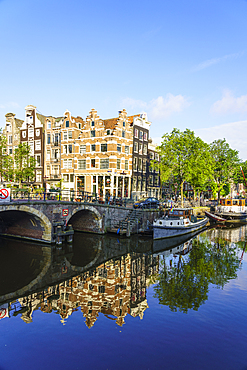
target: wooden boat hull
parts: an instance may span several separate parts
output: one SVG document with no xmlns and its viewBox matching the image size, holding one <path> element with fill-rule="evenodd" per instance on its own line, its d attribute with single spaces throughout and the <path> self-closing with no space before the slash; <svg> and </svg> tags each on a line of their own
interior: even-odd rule
<svg viewBox="0 0 247 370">
<path fill-rule="evenodd" d="M 190 234 L 199 230 L 204 227 L 208 223 L 208 219 L 207 217 L 202 220 L 191 224 L 187 226 L 165 226 L 153 225 L 153 239 L 161 239 L 175 237 L 187 234 Z"/>
<path fill-rule="evenodd" d="M 220 217 L 215 214 L 213 214 L 209 212 L 205 211 L 205 215 L 211 220 L 215 222 L 224 222 L 227 220 L 224 218 Z"/>
<path fill-rule="evenodd" d="M 240 213 L 230 212 L 226 212 L 218 213 L 220 212 L 215 212 L 215 214 L 216 216 L 224 218 L 226 221 L 227 223 L 228 221 L 235 222 L 246 222 L 247 220 L 247 213 Z"/>
</svg>

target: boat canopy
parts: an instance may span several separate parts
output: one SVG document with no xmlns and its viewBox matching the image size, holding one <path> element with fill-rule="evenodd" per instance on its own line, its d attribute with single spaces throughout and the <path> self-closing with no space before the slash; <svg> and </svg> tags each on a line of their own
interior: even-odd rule
<svg viewBox="0 0 247 370">
<path fill-rule="evenodd" d="M 245 206 L 245 199 L 221 199 L 220 202 L 221 205 L 224 206 Z"/>
<path fill-rule="evenodd" d="M 169 216 L 180 217 L 191 216 L 189 215 L 193 214 L 193 208 L 175 208 L 169 211 Z"/>
</svg>

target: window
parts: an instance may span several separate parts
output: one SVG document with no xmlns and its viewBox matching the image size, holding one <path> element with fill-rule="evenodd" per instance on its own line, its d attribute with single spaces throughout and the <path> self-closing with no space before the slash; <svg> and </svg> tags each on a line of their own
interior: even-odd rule
<svg viewBox="0 0 247 370">
<path fill-rule="evenodd" d="M 70 169 L 72 168 L 72 159 L 65 159 L 63 160 L 64 162 L 64 168 L 67 169 L 65 168 Z"/>
<path fill-rule="evenodd" d="M 101 152 L 107 152 L 107 144 L 101 144 Z"/>
<path fill-rule="evenodd" d="M 72 139 L 72 131 L 68 131 L 68 138 L 71 139 Z"/>
<path fill-rule="evenodd" d="M 144 140 L 147 140 L 147 132 L 144 132 Z"/>
<path fill-rule="evenodd" d="M 40 171 L 36 171 L 36 180 L 37 182 L 41 182 L 42 180 L 42 172 Z"/>
<path fill-rule="evenodd" d="M 143 154 L 146 155 L 147 155 L 147 146 L 148 145 L 144 144 L 143 149 Z"/>
<path fill-rule="evenodd" d="M 40 136 L 40 129 L 36 129 L 36 136 Z"/>
<path fill-rule="evenodd" d="M 50 160 L 50 150 L 47 150 L 47 160 Z"/>
<path fill-rule="evenodd" d="M 92 130 L 91 133 L 91 137 L 95 137 L 95 130 Z"/>
<path fill-rule="evenodd" d="M 63 177 L 64 182 L 69 182 L 69 174 L 64 174 Z"/>
<path fill-rule="evenodd" d="M 73 151 L 72 144 L 67 144 L 69 145 L 64 145 L 64 153 L 67 154 L 71 154 Z"/>
<path fill-rule="evenodd" d="M 47 134 L 47 144 L 50 144 L 51 142 L 51 135 L 49 134 Z"/>
<path fill-rule="evenodd" d="M 142 154 L 142 144 L 139 144 L 139 154 Z"/>
<path fill-rule="evenodd" d="M 95 164 L 95 159 L 91 159 L 91 167 L 95 168 L 96 167 Z"/>
<path fill-rule="evenodd" d="M 47 123 L 47 128 L 50 129 L 51 129 L 51 122 L 49 120 Z"/>
<path fill-rule="evenodd" d="M 159 161 L 157 160 L 159 160 L 159 156 L 158 153 L 155 153 L 155 160 Z"/>
<path fill-rule="evenodd" d="M 86 168 L 86 159 L 82 159 L 84 160 L 78 160 L 78 169 L 83 170 L 81 169 L 85 170 Z"/>
<path fill-rule="evenodd" d="M 128 170 L 128 160 L 125 160 L 125 170 Z"/>
<path fill-rule="evenodd" d="M 134 171 L 137 171 L 137 157 L 134 157 L 134 165 L 133 168 L 134 166 Z"/>
<path fill-rule="evenodd" d="M 121 153 L 121 144 L 117 144 L 117 152 Z"/>
<path fill-rule="evenodd" d="M 149 153 L 150 160 L 153 160 L 154 158 L 154 153 L 152 152 Z"/>
<path fill-rule="evenodd" d="M 63 133 L 63 139 L 66 140 L 68 139 L 68 136 L 67 131 Z"/>
<path fill-rule="evenodd" d="M 96 125 L 95 124 L 94 121 L 91 121 L 91 125 L 92 127 Z"/>
<path fill-rule="evenodd" d="M 12 148 L 9 148 L 9 153 L 11 156 L 12 152 Z"/>
<path fill-rule="evenodd" d="M 80 154 L 85 154 L 86 152 L 86 145 L 80 145 Z"/>
<path fill-rule="evenodd" d="M 126 131 L 122 130 L 122 137 L 125 138 L 125 132 Z"/>
<path fill-rule="evenodd" d="M 134 142 L 134 152 L 138 152 L 138 143 L 136 142 Z"/>
<path fill-rule="evenodd" d="M 41 165 L 41 155 L 36 155 L 36 161 L 37 167 L 40 167 Z"/>
<path fill-rule="evenodd" d="M 143 160 L 143 172 L 146 172 L 146 160 Z"/>
<path fill-rule="evenodd" d="M 69 121 L 66 121 L 66 128 L 69 127 Z"/>
<path fill-rule="evenodd" d="M 23 131 L 22 133 L 22 137 L 25 138 L 26 138 L 26 131 Z"/>
<path fill-rule="evenodd" d="M 34 142 L 29 142 L 30 151 L 30 155 L 33 155 L 34 153 Z"/>
<path fill-rule="evenodd" d="M 129 154 L 129 146 L 125 146 L 125 154 Z"/>
<path fill-rule="evenodd" d="M 99 286 L 98 287 L 98 292 L 101 293 L 105 293 L 105 286 L 103 285 Z"/>
<path fill-rule="evenodd" d="M 36 140 L 35 143 L 35 150 L 41 150 L 41 140 Z"/>
<path fill-rule="evenodd" d="M 123 127 L 125 127 L 125 122 L 123 120 Z"/>
<path fill-rule="evenodd" d="M 121 159 L 117 159 L 117 169 L 120 169 L 121 161 Z"/>
<path fill-rule="evenodd" d="M 107 135 L 110 135 L 111 133 L 111 131 L 109 130 L 107 130 Z"/>
<path fill-rule="evenodd" d="M 137 138 L 138 138 L 138 130 L 136 128 L 134 131 L 134 137 Z"/>
<path fill-rule="evenodd" d="M 28 137 L 31 138 L 32 137 L 33 139 L 34 135 L 34 130 L 35 129 L 31 128 L 29 129 L 28 130 Z"/>
<path fill-rule="evenodd" d="M 109 159 L 100 159 L 100 169 L 108 169 L 109 167 Z"/>
<path fill-rule="evenodd" d="M 93 144 L 91 146 L 91 151 L 96 151 L 96 146 L 97 145 Z"/>
<path fill-rule="evenodd" d="M 79 123 L 78 126 L 79 129 L 81 129 L 81 123 Z"/>
<path fill-rule="evenodd" d="M 11 135 L 9 136 L 8 137 L 8 144 L 12 144 L 12 135 Z"/>
<path fill-rule="evenodd" d="M 70 182 L 74 182 L 74 175 L 72 174 L 70 174 Z"/>
<path fill-rule="evenodd" d="M 140 130 L 139 133 L 139 139 L 142 140 L 143 140 L 143 131 Z"/>
<path fill-rule="evenodd" d="M 140 157 L 138 160 L 138 171 L 142 171 L 142 160 Z"/>
</svg>

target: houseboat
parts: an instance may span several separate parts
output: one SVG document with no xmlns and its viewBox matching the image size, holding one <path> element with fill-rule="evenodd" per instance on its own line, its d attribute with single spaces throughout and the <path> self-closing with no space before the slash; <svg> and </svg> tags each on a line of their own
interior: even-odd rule
<svg viewBox="0 0 247 370">
<path fill-rule="evenodd" d="M 186 234 L 190 234 L 199 230 L 205 226 L 208 222 L 208 218 L 206 217 L 199 219 L 193 215 L 193 208 L 176 208 L 170 210 L 167 214 L 153 222 L 153 239 L 161 239 L 166 238 L 175 237 Z"/>
<path fill-rule="evenodd" d="M 246 222 L 247 220 L 247 208 L 245 204 L 245 199 L 221 199 L 219 204 L 215 209 L 215 215 L 220 217 L 226 220 L 226 221 L 237 222 Z"/>
</svg>

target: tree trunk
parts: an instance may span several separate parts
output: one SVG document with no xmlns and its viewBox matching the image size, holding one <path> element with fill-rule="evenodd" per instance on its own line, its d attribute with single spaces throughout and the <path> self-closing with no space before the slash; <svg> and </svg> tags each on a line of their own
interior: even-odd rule
<svg viewBox="0 0 247 370">
<path fill-rule="evenodd" d="M 183 185 L 184 181 L 183 180 L 180 186 L 181 198 L 181 207 L 183 208 L 184 201 L 183 198 Z"/>
</svg>

